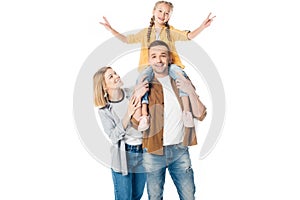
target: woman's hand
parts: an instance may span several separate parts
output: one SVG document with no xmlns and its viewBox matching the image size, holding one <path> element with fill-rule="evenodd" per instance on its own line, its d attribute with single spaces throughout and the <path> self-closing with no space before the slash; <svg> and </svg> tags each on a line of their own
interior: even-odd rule
<svg viewBox="0 0 300 200">
<path fill-rule="evenodd" d="M 144 96 L 145 93 L 149 91 L 149 84 L 147 80 L 143 80 L 147 77 L 145 76 L 143 77 L 142 77 L 138 84 L 135 87 L 133 96 L 134 95 L 137 99 L 141 100 L 141 97 Z"/>
<path fill-rule="evenodd" d="M 138 99 L 134 96 L 132 96 L 129 101 L 127 113 L 130 118 L 140 106 L 141 108 L 140 100 Z"/>
</svg>

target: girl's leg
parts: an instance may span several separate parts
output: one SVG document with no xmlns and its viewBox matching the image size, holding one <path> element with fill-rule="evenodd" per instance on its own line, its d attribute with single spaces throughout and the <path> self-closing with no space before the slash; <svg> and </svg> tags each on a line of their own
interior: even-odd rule
<svg viewBox="0 0 300 200">
<path fill-rule="evenodd" d="M 138 108 L 135 112 L 133 117 L 137 120 L 139 121 L 140 120 L 142 116 L 146 115 L 147 117 L 148 113 L 147 111 L 148 99 L 148 93 L 144 93 L 146 94 L 142 97 L 141 102 L 141 107 Z M 147 105 L 144 105 L 145 104 Z"/>
<path fill-rule="evenodd" d="M 148 93 L 146 93 L 142 98 L 141 103 L 142 101 L 142 108 L 139 108 L 137 112 L 140 114 L 139 121 L 140 121 L 139 123 L 138 130 L 141 131 L 147 130 L 149 128 L 149 124 L 148 107 Z M 143 70 L 140 74 L 137 80 L 137 82 L 146 80 L 147 81 L 150 83 L 153 78 L 154 75 L 153 70 L 151 66 L 149 66 Z"/>
<path fill-rule="evenodd" d="M 146 81 L 151 82 L 151 79 L 152 81 L 154 75 L 153 70 L 151 66 L 149 66 L 145 68 L 139 75 L 137 80 L 137 84 L 139 81 L 143 81 L 140 79 L 148 80 Z"/>
<path fill-rule="evenodd" d="M 148 116 L 148 104 L 147 103 L 143 103 L 142 105 L 141 112 L 142 116 Z"/>
<path fill-rule="evenodd" d="M 141 107 L 142 112 L 142 116 L 140 117 L 138 129 L 140 131 L 144 131 L 148 129 L 149 127 L 149 121 L 148 108 L 148 104 L 146 103 L 142 103 L 142 109 Z"/>
</svg>

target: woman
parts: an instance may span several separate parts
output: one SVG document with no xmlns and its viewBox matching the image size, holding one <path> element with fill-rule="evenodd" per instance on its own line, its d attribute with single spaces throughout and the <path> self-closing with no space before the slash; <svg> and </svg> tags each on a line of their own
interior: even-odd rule
<svg viewBox="0 0 300 200">
<path fill-rule="evenodd" d="M 140 98 L 147 90 L 147 85 L 142 83 L 139 91 L 143 93 L 136 98 L 138 92 L 131 96 L 131 93 L 129 89 L 122 89 L 123 83 L 119 76 L 111 67 L 107 66 L 108 67 L 103 67 L 96 72 L 93 78 L 94 84 L 94 102 L 96 107 L 99 107 L 98 112 L 101 119 L 104 130 L 110 139 L 113 145 L 111 148 L 112 158 L 111 168 L 114 186 L 115 200 L 138 200 L 142 197 L 146 180 L 146 176 L 142 164 L 142 133 L 131 126 L 130 120 L 134 113 L 140 105 Z"/>
</svg>

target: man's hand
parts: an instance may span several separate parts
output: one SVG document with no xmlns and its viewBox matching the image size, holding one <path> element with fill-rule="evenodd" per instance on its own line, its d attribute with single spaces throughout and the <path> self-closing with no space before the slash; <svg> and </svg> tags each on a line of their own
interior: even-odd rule
<svg viewBox="0 0 300 200">
<path fill-rule="evenodd" d="M 177 77 L 176 84 L 177 88 L 190 95 L 191 94 L 195 92 L 195 89 L 190 80 L 184 77 L 184 75 L 180 73 L 178 73 L 176 74 L 180 77 L 178 79 Z"/>
</svg>

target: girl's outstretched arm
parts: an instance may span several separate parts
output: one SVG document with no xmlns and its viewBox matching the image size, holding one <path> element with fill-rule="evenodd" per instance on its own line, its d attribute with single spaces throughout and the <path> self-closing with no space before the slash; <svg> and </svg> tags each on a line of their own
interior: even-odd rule
<svg viewBox="0 0 300 200">
<path fill-rule="evenodd" d="M 116 37 L 120 40 L 125 43 L 127 43 L 127 39 L 125 35 L 119 33 L 119 32 L 112 28 L 110 24 L 106 18 L 106 17 L 103 16 L 104 22 L 98 22 L 102 25 L 108 30 Z"/>
<path fill-rule="evenodd" d="M 216 16 L 210 17 L 211 13 L 210 12 L 207 18 L 206 18 L 198 28 L 188 34 L 188 38 L 191 39 L 195 38 L 198 34 L 202 32 L 205 28 L 209 27 L 211 23 Z"/>
</svg>

